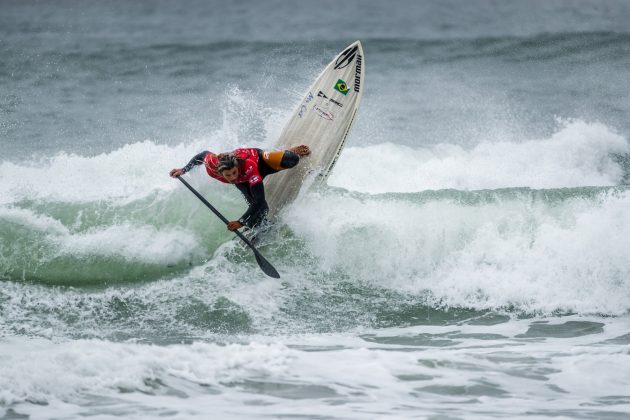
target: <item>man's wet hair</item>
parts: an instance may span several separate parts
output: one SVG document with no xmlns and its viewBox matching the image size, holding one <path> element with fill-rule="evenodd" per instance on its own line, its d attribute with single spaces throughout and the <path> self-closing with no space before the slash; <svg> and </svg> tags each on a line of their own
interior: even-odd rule
<svg viewBox="0 0 630 420">
<path fill-rule="evenodd" d="M 218 161 L 217 170 L 220 172 L 234 168 L 240 164 L 240 161 L 233 153 L 224 154 L 220 156 Z"/>
</svg>

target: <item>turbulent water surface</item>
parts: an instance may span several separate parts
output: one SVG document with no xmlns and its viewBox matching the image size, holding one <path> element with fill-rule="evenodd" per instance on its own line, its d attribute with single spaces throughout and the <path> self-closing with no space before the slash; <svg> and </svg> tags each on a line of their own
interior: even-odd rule
<svg viewBox="0 0 630 420">
<path fill-rule="evenodd" d="M 474 1 L 314 2 L 302 4 L 277 0 L 266 2 L 42 2 L 3 1 L 0 14 L 0 418 L 315 418 L 324 419 L 411 418 L 451 419 L 526 418 L 624 419 L 630 416 L 630 104 L 630 5 L 624 1 Z M 222 224 L 167 172 L 202 150 L 226 151 L 239 146 L 271 147 L 306 88 L 336 53 L 358 38 L 365 48 L 365 93 L 357 121 L 326 188 L 305 192 L 283 212 L 279 228 L 260 248 L 283 276 L 279 281 L 264 276 L 250 253 L 238 247 Z M 187 177 L 232 220 L 244 211 L 244 202 L 234 188 L 213 182 L 199 169 Z"/>
</svg>

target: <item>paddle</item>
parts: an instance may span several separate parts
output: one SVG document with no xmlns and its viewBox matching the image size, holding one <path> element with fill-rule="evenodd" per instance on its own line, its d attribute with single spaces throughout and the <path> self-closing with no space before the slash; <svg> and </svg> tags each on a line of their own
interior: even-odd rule
<svg viewBox="0 0 630 420">
<path fill-rule="evenodd" d="M 241 240 L 251 248 L 260 267 L 265 274 L 274 278 L 280 278 L 280 276 L 276 269 L 265 259 L 255 247 L 242 233 L 235 229 L 234 233 L 238 235 Z M 227 225 L 230 222 L 215 208 L 198 192 L 179 175 L 178 179 L 218 217 Z"/>
</svg>

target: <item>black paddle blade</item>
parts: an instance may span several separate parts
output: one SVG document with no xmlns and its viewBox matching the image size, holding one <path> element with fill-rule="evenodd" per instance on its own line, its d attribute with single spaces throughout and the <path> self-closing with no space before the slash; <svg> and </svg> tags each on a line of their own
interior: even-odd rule
<svg viewBox="0 0 630 420">
<path fill-rule="evenodd" d="M 254 252 L 255 257 L 261 269 L 264 273 L 270 277 L 278 279 L 280 276 L 276 269 L 259 253 L 256 249 L 252 248 Z"/>
<path fill-rule="evenodd" d="M 250 247 L 254 254 L 259 266 L 264 273 L 269 276 L 273 278 L 280 278 L 280 276 L 276 269 L 268 262 L 251 242 L 250 240 L 246 238 L 244 234 L 237 230 L 236 229 L 235 233 L 246 245 Z"/>
</svg>

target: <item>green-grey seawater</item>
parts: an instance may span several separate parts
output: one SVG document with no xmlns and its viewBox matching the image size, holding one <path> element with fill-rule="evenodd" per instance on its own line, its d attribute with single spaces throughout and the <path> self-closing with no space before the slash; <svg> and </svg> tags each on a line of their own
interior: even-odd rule
<svg viewBox="0 0 630 420">
<path fill-rule="evenodd" d="M 491 418 L 627 418 L 630 413 L 630 303 L 630 189 L 630 105 L 627 70 L 630 66 L 630 7 L 623 1 L 494 2 L 490 1 L 301 2 L 107 1 L 63 1 L 52 3 L 4 1 L 0 11 L 0 418 L 259 418 L 363 419 L 372 418 L 486 419 Z M 278 227 L 259 247 L 283 277 L 277 281 L 263 275 L 251 253 L 241 248 L 224 226 L 167 172 L 202 150 L 225 151 L 241 146 L 270 148 L 311 82 L 338 51 L 357 38 L 365 46 L 365 97 L 346 147 L 325 189 L 305 192 L 283 212 Z M 229 218 L 237 218 L 246 208 L 236 189 L 217 183 L 197 169 L 187 179 Z"/>
</svg>

